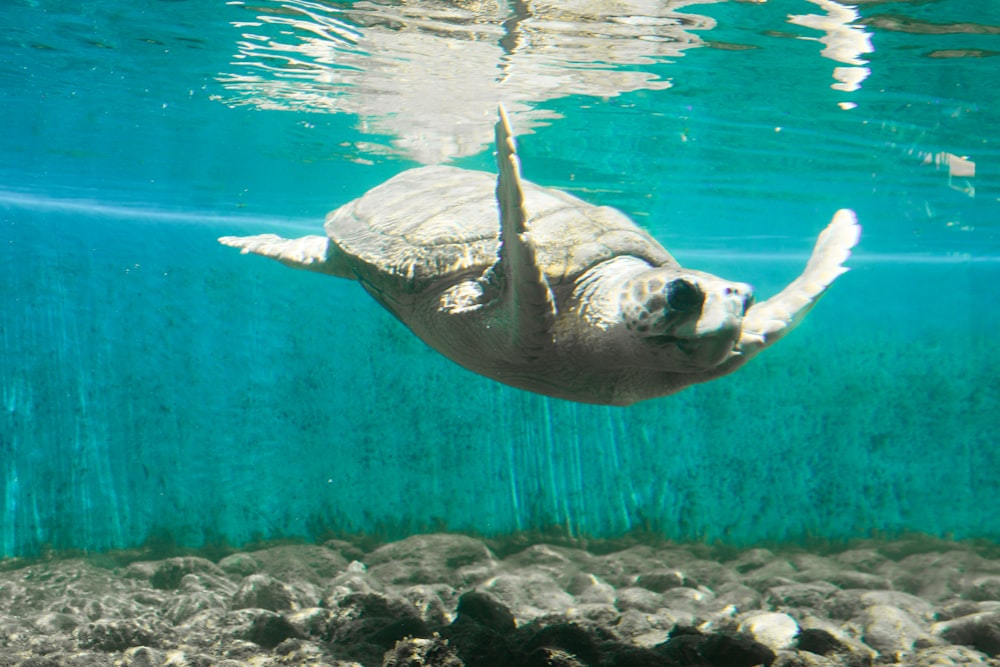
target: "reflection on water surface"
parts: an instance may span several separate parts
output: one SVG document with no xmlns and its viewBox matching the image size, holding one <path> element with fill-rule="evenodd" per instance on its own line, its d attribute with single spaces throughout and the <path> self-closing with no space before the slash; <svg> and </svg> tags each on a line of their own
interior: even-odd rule
<svg viewBox="0 0 1000 667">
<path fill-rule="evenodd" d="M 673 0 L 658 3 L 639 0 L 552 2 L 541 0 L 507 3 L 319 3 L 291 0 L 278 5 L 245 5 L 249 19 L 233 23 L 242 33 L 232 73 L 220 77 L 231 95 L 225 102 L 274 109 L 345 112 L 361 116 L 365 131 L 394 137 L 391 150 L 428 164 L 480 152 L 488 144 L 497 102 L 504 102 L 522 132 L 554 116 L 534 106 L 539 102 L 569 95 L 611 97 L 639 89 L 667 89 L 671 82 L 641 67 L 680 57 L 686 49 L 705 44 L 698 33 L 714 28 L 713 19 L 679 10 L 715 0 Z"/>
<path fill-rule="evenodd" d="M 526 132 L 558 115 L 538 107 L 541 102 L 572 95 L 608 98 L 639 90 L 662 90 L 673 85 L 660 66 L 701 45 L 735 51 L 753 51 L 754 45 L 708 40 L 706 33 L 717 27 L 716 20 L 697 11 L 718 0 L 618 0 L 614 2 L 525 0 L 514 2 L 311 2 L 307 0 L 287 0 L 283 2 L 231 3 L 245 14 L 231 23 L 240 33 L 231 69 L 218 77 L 228 94 L 219 98 L 228 104 L 300 111 L 358 114 L 362 132 L 390 137 L 387 145 L 372 143 L 357 147 L 367 153 L 397 153 L 426 164 L 478 153 L 488 147 L 496 102 L 505 103 L 516 125 Z M 871 73 L 866 57 L 875 51 L 869 27 L 912 30 L 932 24 L 885 14 L 862 18 L 856 6 L 832 0 L 807 0 L 816 12 L 788 14 L 785 19 L 796 31 L 762 33 L 821 42 L 819 55 L 834 61 L 832 89 L 849 93 L 858 90 Z M 850 100 L 839 103 L 846 111 L 858 105 Z M 970 28 L 938 26 L 941 30 Z"/>
</svg>

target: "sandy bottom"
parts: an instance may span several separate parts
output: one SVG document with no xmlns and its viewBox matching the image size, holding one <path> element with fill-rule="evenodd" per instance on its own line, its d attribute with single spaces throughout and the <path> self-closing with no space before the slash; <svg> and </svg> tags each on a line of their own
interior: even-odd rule
<svg viewBox="0 0 1000 667">
<path fill-rule="evenodd" d="M 285 545 L 231 554 L 215 560 L 194 556 L 125 562 L 121 555 L 4 563 L 0 575 L 0 667 L 273 665 L 507 667 L 535 666 L 642 667 L 856 666 L 880 664 L 927 666 L 1000 664 L 1000 549 L 918 539 L 857 544 L 838 551 L 712 549 L 701 545 L 592 545 L 590 549 L 542 544 L 514 547 L 447 533 L 415 536 L 367 550 L 339 539 L 320 545 Z"/>
</svg>

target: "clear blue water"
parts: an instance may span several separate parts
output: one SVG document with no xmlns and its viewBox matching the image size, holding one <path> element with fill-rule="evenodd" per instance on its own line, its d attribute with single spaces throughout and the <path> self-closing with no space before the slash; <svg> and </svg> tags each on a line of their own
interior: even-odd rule
<svg viewBox="0 0 1000 667">
<path fill-rule="evenodd" d="M 6 0 L 0 10 L 0 388 L 0 555 L 30 555 L 44 548 L 101 550 L 166 538 L 185 545 L 358 532 L 395 536 L 441 527 L 496 535 L 552 527 L 576 535 L 616 535 L 642 528 L 669 538 L 749 543 L 921 532 L 944 537 L 999 537 L 1000 391 L 995 335 L 1000 327 L 1000 147 L 1000 4 L 986 0 L 838 3 L 831 0 L 697 3 L 575 3 L 572 10 L 532 1 L 472 10 L 443 3 L 386 3 Z M 325 213 L 407 167 L 438 161 L 491 170 L 490 127 L 498 100 L 512 110 L 527 178 L 626 210 L 685 263 L 773 292 L 797 275 L 817 233 L 838 207 L 855 208 L 864 227 L 862 242 L 843 277 L 797 331 L 734 376 L 627 409 L 572 405 L 503 387 L 458 368 L 428 349 L 353 285 L 240 256 L 214 242 L 221 233 L 317 232 Z"/>
</svg>

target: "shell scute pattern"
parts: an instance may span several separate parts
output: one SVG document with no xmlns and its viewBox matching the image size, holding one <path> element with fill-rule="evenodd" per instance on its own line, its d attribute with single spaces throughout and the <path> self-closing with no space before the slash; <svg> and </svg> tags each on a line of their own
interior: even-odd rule
<svg viewBox="0 0 1000 667">
<path fill-rule="evenodd" d="M 375 188 L 360 198 L 334 211 L 327 217 L 326 232 L 342 249 L 378 271 L 422 283 L 446 278 L 474 269 L 481 270 L 495 261 L 497 250 L 497 222 L 494 198 L 485 198 L 481 179 L 476 173 L 447 167 L 432 167 L 408 172 Z"/>
<path fill-rule="evenodd" d="M 407 171 L 328 215 L 326 233 L 346 252 L 368 265 L 375 272 L 411 280 L 411 289 L 421 289 L 429 282 L 452 279 L 463 273 L 481 272 L 494 263 L 499 249 L 497 211 L 492 174 L 443 166 Z M 609 207 L 595 207 L 570 194 L 523 183 L 529 230 L 539 263 L 552 287 L 572 281 L 592 266 L 616 256 L 631 254 L 659 265 L 674 263 L 673 258 L 623 214 Z"/>
<path fill-rule="evenodd" d="M 539 259 L 551 284 L 573 281 L 588 268 L 617 256 L 630 255 L 647 260 L 654 266 L 676 265 L 675 260 L 650 235 L 638 228 L 622 213 L 609 207 L 596 207 L 572 197 L 571 204 L 554 211 L 539 213 L 529 209 L 532 214 L 529 224 L 532 237 L 539 254 Z"/>
</svg>

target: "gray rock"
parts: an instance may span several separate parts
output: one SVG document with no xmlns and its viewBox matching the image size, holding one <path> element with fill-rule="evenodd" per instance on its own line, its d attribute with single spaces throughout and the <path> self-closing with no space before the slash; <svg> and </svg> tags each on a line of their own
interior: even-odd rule
<svg viewBox="0 0 1000 667">
<path fill-rule="evenodd" d="M 325 653 L 317 644 L 307 640 L 293 637 L 285 639 L 272 650 L 283 665 L 308 665 L 312 667 L 316 667 L 322 663 Z"/>
<path fill-rule="evenodd" d="M 864 630 L 860 627 L 855 627 L 850 624 L 837 624 L 827 619 L 810 614 L 806 614 L 798 619 L 801 631 L 812 630 L 822 631 L 836 640 L 837 646 L 834 651 L 849 658 L 845 664 L 856 665 L 870 665 L 878 656 L 877 652 L 871 647 L 863 643 L 856 638 Z"/>
<path fill-rule="evenodd" d="M 371 576 L 366 565 L 358 561 L 354 561 L 342 572 L 332 579 L 328 584 L 321 605 L 328 607 L 335 607 L 341 599 L 353 593 L 376 593 L 385 591 L 385 587 Z"/>
<path fill-rule="evenodd" d="M 368 570 L 373 577 L 386 584 L 421 584 L 446 583 L 457 588 L 477 585 L 494 573 L 497 563 L 493 554 L 483 543 L 470 537 L 452 534 L 433 534 L 416 536 L 382 546 L 367 556 Z"/>
<path fill-rule="evenodd" d="M 188 644 L 194 646 L 202 648 L 214 645 L 225 645 L 235 641 L 240 641 L 244 640 L 254 619 L 260 610 L 255 609 L 228 610 L 218 609 L 209 609 L 198 613 L 187 619 L 177 627 L 186 634 Z"/>
<path fill-rule="evenodd" d="M 827 582 L 836 586 L 842 589 L 888 590 L 892 589 L 892 584 L 890 580 L 880 575 L 854 571 L 845 570 L 839 572 L 831 573 L 827 578 Z"/>
<path fill-rule="evenodd" d="M 764 604 L 771 609 L 805 609 L 814 610 L 821 609 L 829 598 L 841 591 L 835 585 L 824 582 L 817 581 L 808 583 L 793 583 L 776 586 L 767 589 L 764 598 Z"/>
<path fill-rule="evenodd" d="M 162 608 L 166 603 L 171 594 L 161 591 L 154 590 L 150 588 L 143 588 L 132 592 L 128 595 L 132 601 L 137 605 L 143 607 L 150 607 L 156 609 Z"/>
<path fill-rule="evenodd" d="M 938 621 L 944 621 L 985 611 L 994 611 L 990 608 L 984 608 L 984 603 L 961 599 L 956 599 L 944 602 L 938 606 L 936 617 Z M 992 603 L 986 602 L 986 606 Z"/>
<path fill-rule="evenodd" d="M 464 623 L 470 620 L 479 626 L 502 635 L 507 635 L 515 631 L 517 623 L 515 618 L 509 609 L 498 601 L 493 595 L 480 591 L 472 591 L 461 595 L 457 609 L 457 621 Z"/>
<path fill-rule="evenodd" d="M 158 562 L 149 579 L 154 588 L 162 590 L 174 590 L 179 588 L 185 575 L 193 573 L 203 573 L 225 578 L 225 572 L 209 560 L 196 557 L 178 557 Z"/>
<path fill-rule="evenodd" d="M 257 573 L 260 569 L 260 565 L 256 559 L 250 554 L 241 552 L 229 555 L 218 562 L 218 566 L 226 573 L 242 577 Z"/>
<path fill-rule="evenodd" d="M 234 593 L 237 587 L 228 577 L 223 576 L 213 573 L 190 573 L 183 576 L 177 589 L 182 594 L 187 594 L 202 593 L 210 591 L 217 591 L 224 594 L 230 594 Z"/>
<path fill-rule="evenodd" d="M 333 611 L 327 608 L 315 607 L 310 607 L 286 614 L 287 619 L 299 632 L 302 636 L 319 637 L 323 637 L 327 634 L 328 628 L 335 615 Z"/>
<path fill-rule="evenodd" d="M 314 545 L 286 545 L 252 552 L 248 554 L 258 564 L 257 572 L 264 572 L 273 577 L 286 582 L 303 581 L 316 585 L 323 585 L 347 568 L 349 562 L 337 551 Z"/>
<path fill-rule="evenodd" d="M 626 587 L 618 590 L 617 594 L 616 605 L 621 611 L 635 610 L 647 613 L 653 613 L 662 608 L 666 607 L 662 596 L 647 589 L 636 587 Z"/>
<path fill-rule="evenodd" d="M 69 614 L 54 612 L 48 612 L 40 615 L 34 619 L 33 624 L 37 631 L 47 634 L 53 634 L 69 632 L 78 626 L 81 622 L 79 618 Z"/>
<path fill-rule="evenodd" d="M 673 567 L 682 573 L 685 579 L 695 582 L 701 587 L 706 587 L 714 590 L 723 585 L 740 583 L 740 575 L 730 568 L 716 561 L 702 558 L 683 558 L 675 555 L 679 552 L 670 552 L 671 558 L 667 562 Z"/>
<path fill-rule="evenodd" d="M 939 601 L 952 597 L 955 591 L 959 589 L 969 572 L 986 573 L 989 565 L 983 558 L 971 551 L 952 550 L 944 552 L 930 552 L 911 555 L 896 563 L 894 568 L 887 568 L 881 573 L 889 576 L 890 571 L 894 587 L 932 601 Z"/>
<path fill-rule="evenodd" d="M 634 585 L 638 573 L 649 569 L 651 563 L 660 562 L 656 551 L 645 545 L 640 545 L 597 557 L 593 557 L 582 569 L 595 575 L 617 588 Z"/>
<path fill-rule="evenodd" d="M 798 583 L 797 572 L 791 564 L 784 561 L 778 561 L 745 575 L 741 580 L 744 584 L 757 590 L 763 592 L 771 588 Z"/>
<path fill-rule="evenodd" d="M 741 613 L 748 610 L 758 608 L 761 602 L 761 594 L 754 589 L 739 583 L 727 583 L 715 589 L 716 597 L 716 604 L 717 608 L 728 606 L 732 606 L 732 611 L 736 613 Z"/>
<path fill-rule="evenodd" d="M 572 596 L 566 592 L 548 574 L 527 569 L 522 574 L 503 574 L 493 577 L 480 588 L 490 594 L 511 611 L 519 623 L 523 624 L 548 614 L 563 614 L 576 603 Z"/>
<path fill-rule="evenodd" d="M 894 587 L 929 601 L 941 601 L 952 597 L 956 591 L 961 589 L 961 582 L 965 578 L 962 569 L 946 565 L 923 572 L 905 572 L 896 576 L 893 580 Z"/>
<path fill-rule="evenodd" d="M 226 647 L 223 653 L 223 657 L 239 661 L 240 667 L 246 667 L 251 664 L 255 667 L 260 663 L 265 667 L 270 667 L 273 663 L 268 659 L 263 657 L 267 654 L 262 647 L 246 639 L 229 638 L 226 642 Z M 259 610 L 254 610 L 254 613 L 259 613 Z"/>
<path fill-rule="evenodd" d="M 699 587 L 698 589 L 686 587 L 677 587 L 668 590 L 662 593 L 662 598 L 668 607 L 681 606 L 686 608 L 710 606 L 715 600 L 716 596 L 712 591 L 704 587 Z"/>
<path fill-rule="evenodd" d="M 302 637 L 301 633 L 282 615 L 263 609 L 255 609 L 256 614 L 251 624 L 246 639 L 265 648 L 274 648 L 288 639 L 298 639 Z"/>
<path fill-rule="evenodd" d="M 323 638 L 325 645 L 332 645 L 335 652 L 367 665 L 381 659 L 386 650 L 397 640 L 409 636 L 427 637 L 431 629 L 417 617 L 412 607 L 398 598 L 375 593 L 371 594 L 354 594 L 342 601 L 338 609 L 334 610 L 334 615 Z"/>
<path fill-rule="evenodd" d="M 568 572 L 590 564 L 592 557 L 581 550 L 536 543 L 504 559 L 503 564 L 506 569 L 515 570 L 526 568 L 548 571 L 552 576 L 563 576 Z"/>
<path fill-rule="evenodd" d="M 798 572 L 792 576 L 796 581 L 805 582 L 828 582 L 830 578 L 847 569 L 843 564 L 831 558 L 809 553 L 796 553 L 788 556 L 788 561 Z"/>
<path fill-rule="evenodd" d="M 931 626 L 931 632 L 943 638 L 952 643 L 969 646 L 992 657 L 1000 655 L 1000 612 L 981 612 L 937 623 Z"/>
<path fill-rule="evenodd" d="M 254 574 L 245 578 L 233 598 L 231 608 L 238 609 L 258 608 L 276 612 L 296 608 L 294 592 L 289 586 L 267 575 L 261 574 Z"/>
<path fill-rule="evenodd" d="M 455 651 L 447 642 L 436 636 L 428 639 L 416 638 L 408 638 L 398 641 L 393 648 L 385 654 L 382 667 L 464 667 L 464 664 Z"/>
<path fill-rule="evenodd" d="M 131 647 L 146 646 L 155 646 L 162 634 L 147 625 L 132 620 L 106 620 L 102 619 L 77 628 L 74 634 L 81 648 L 90 649 L 106 652 L 122 652 Z"/>
<path fill-rule="evenodd" d="M 877 605 L 887 605 L 895 607 L 905 612 L 917 621 L 930 623 L 936 616 L 935 607 L 922 598 L 904 592 L 887 590 L 885 591 L 865 591 L 860 594 L 860 602 L 865 608 Z"/>
<path fill-rule="evenodd" d="M 647 614 L 633 608 L 622 613 L 617 622 L 611 629 L 619 640 L 639 646 L 648 647 L 656 646 L 667 640 L 670 631 L 676 624 L 676 620 L 671 616 L 661 613 Z"/>
<path fill-rule="evenodd" d="M 55 662 L 51 664 L 61 667 L 112 667 L 114 664 L 112 656 L 105 653 L 101 653 L 88 651 L 79 651 L 69 654 L 58 655 Z"/>
<path fill-rule="evenodd" d="M 967 599 L 975 601 L 1000 601 L 1000 575 L 976 575 L 965 577 L 961 584 L 960 595 Z"/>
<path fill-rule="evenodd" d="M 440 625 L 449 623 L 454 619 L 459 597 L 458 591 L 446 584 L 421 584 L 403 588 L 396 593 L 400 598 L 409 603 L 419 618 L 432 625 Z"/>
<path fill-rule="evenodd" d="M 638 576 L 636 583 L 639 586 L 657 593 L 662 593 L 669 589 L 682 587 L 691 588 L 696 588 L 698 584 L 678 570 L 656 570 L 656 571 L 645 573 Z"/>
<path fill-rule="evenodd" d="M 726 563 L 726 565 L 741 574 L 743 574 L 769 565 L 778 560 L 774 553 L 769 550 L 761 548 L 756 548 L 744 551 L 736 558 Z M 794 570 L 788 563 L 784 563 L 789 566 L 789 572 Z"/>
<path fill-rule="evenodd" d="M 874 573 L 881 567 L 890 561 L 888 558 L 873 548 L 859 548 L 845 551 L 833 556 L 833 560 L 851 569 L 866 573 Z"/>
<path fill-rule="evenodd" d="M 616 597 L 616 592 L 613 586 L 602 580 L 593 574 L 580 572 L 576 574 L 570 581 L 566 589 L 575 599 L 578 604 L 608 604 L 613 605 Z"/>
<path fill-rule="evenodd" d="M 356 545 L 344 540 L 336 539 L 326 540 L 322 545 L 325 548 L 338 553 L 348 562 L 357 560 L 362 562 L 364 558 L 364 551 Z"/>
<path fill-rule="evenodd" d="M 882 604 L 877 604 L 866 608 L 863 624 L 864 632 L 862 639 L 864 643 L 883 654 L 893 656 L 912 651 L 919 640 L 930 639 L 929 634 L 906 612 L 896 607 Z"/>
<path fill-rule="evenodd" d="M 127 565 L 122 573 L 125 578 L 147 580 L 151 579 L 163 561 L 136 561 Z"/>
<path fill-rule="evenodd" d="M 622 614 L 613 604 L 603 603 L 586 603 L 576 605 L 568 610 L 566 615 L 568 620 L 586 627 L 595 627 L 606 628 L 617 624 Z"/>
<path fill-rule="evenodd" d="M 805 651 L 797 651 L 785 650 L 776 652 L 777 656 L 771 667 L 843 667 L 841 661 L 834 658 L 830 658 Z"/>
<path fill-rule="evenodd" d="M 564 590 L 569 590 L 582 575 L 591 574 L 600 577 L 592 567 L 595 563 L 595 558 L 581 549 L 544 545 L 533 545 L 503 560 L 497 569 L 497 573 L 521 575 L 528 574 L 540 574 L 552 579 Z M 636 578 L 632 575 L 631 582 Z"/>
<path fill-rule="evenodd" d="M 125 651 L 123 655 L 123 663 L 124 667 L 162 667 L 166 662 L 166 657 L 164 653 L 157 649 L 144 646 L 139 647 L 132 647 Z"/>
<path fill-rule="evenodd" d="M 867 608 L 878 605 L 884 605 L 896 607 L 902 610 L 919 622 L 930 623 L 935 617 L 935 609 L 931 604 L 920 598 L 901 591 L 872 591 L 859 589 L 839 590 L 829 597 L 821 607 L 832 618 L 847 620 L 861 618 Z"/>
<path fill-rule="evenodd" d="M 208 609 L 216 609 L 223 610 L 227 608 L 227 599 L 218 593 L 210 591 L 204 591 L 184 595 L 180 595 L 171 600 L 164 608 L 164 617 L 175 625 L 179 625 L 188 619 Z"/>
<path fill-rule="evenodd" d="M 937 646 L 917 650 L 903 658 L 901 662 L 902 667 L 951 667 L 971 665 L 996 665 L 996 662 L 979 652 L 962 646 Z"/>
<path fill-rule="evenodd" d="M 215 660 L 213 655 L 189 649 L 176 650 L 167 652 L 166 657 L 166 661 L 162 667 L 216 667 Z M 269 665 L 267 659 L 260 660 L 262 667 Z M 259 650 L 256 656 L 259 660 L 262 656 Z"/>
</svg>

